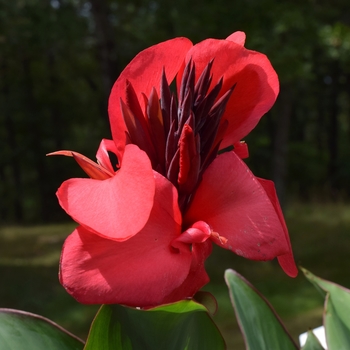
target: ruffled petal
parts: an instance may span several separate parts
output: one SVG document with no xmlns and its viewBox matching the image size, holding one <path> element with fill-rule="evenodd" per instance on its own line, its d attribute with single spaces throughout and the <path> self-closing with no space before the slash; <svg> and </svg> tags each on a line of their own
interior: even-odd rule
<svg viewBox="0 0 350 350">
<path fill-rule="evenodd" d="M 280 265 L 285 272 L 287 274 L 292 277 L 296 277 L 298 273 L 298 270 L 295 263 L 289 236 L 287 227 L 284 218 L 278 199 L 275 187 L 273 182 L 269 180 L 258 178 L 258 180 L 265 190 L 267 194 L 277 213 L 283 227 L 284 232 L 287 243 L 288 243 L 289 249 L 288 253 L 277 257 Z"/>
<path fill-rule="evenodd" d="M 153 204 L 155 189 L 155 181 L 150 161 L 146 154 L 134 145 L 128 145 L 126 148 L 122 167 L 114 176 L 106 180 L 84 179 L 70 179 L 64 182 L 58 190 L 57 195 L 61 206 L 73 219 L 86 228 L 104 237 L 121 241 L 125 240 L 131 237 L 141 230 L 148 220 Z"/>
<path fill-rule="evenodd" d="M 114 303 L 142 307 L 158 305 L 184 282 L 188 276 L 192 260 L 192 254 L 188 244 L 178 244 L 176 249 L 171 248 L 171 243 L 181 232 L 180 212 L 177 203 L 177 192 L 171 183 L 160 175 L 157 175 L 157 185 L 154 204 L 148 221 L 144 228 L 133 237 L 123 242 L 118 242 L 100 237 L 80 226 L 66 239 L 61 256 L 60 269 L 60 281 L 69 293 L 81 303 L 92 304 L 107 304 Z M 186 294 L 184 290 L 181 296 Z M 190 288 L 190 293 L 194 292 Z"/>
<path fill-rule="evenodd" d="M 242 160 L 233 152 L 227 152 L 217 157 L 211 164 L 203 175 L 203 179 L 198 188 L 188 211 L 185 216 L 184 223 L 185 227 L 191 223 L 201 220 L 206 222 L 221 236 L 227 239 L 221 246 L 234 252 L 238 255 L 254 260 L 270 260 L 276 257 L 290 252 L 290 247 L 287 241 L 283 225 L 274 206 L 271 202 L 263 187 Z"/>
<path fill-rule="evenodd" d="M 279 90 L 279 81 L 276 73 L 265 55 L 254 51 L 248 50 L 242 46 L 242 35 L 237 35 L 232 38 L 228 37 L 228 40 L 207 39 L 197 44 L 190 49 L 186 57 L 186 63 L 192 58 L 196 66 L 196 78 L 197 80 L 209 61 L 214 60 L 212 68 L 213 78 L 211 88 L 215 85 L 221 77 L 224 77 L 223 85 L 220 93 L 218 99 L 233 86 L 235 87 L 222 118 L 228 120 L 229 124 L 225 134 L 224 139 L 221 144 L 222 149 L 227 147 L 239 141 L 249 133 L 256 125 L 260 119 L 273 105 L 277 97 Z M 179 76 L 178 81 L 182 78 Z"/>
<path fill-rule="evenodd" d="M 138 101 L 142 107 L 144 103 L 142 92 L 148 97 L 154 87 L 159 97 L 160 93 L 160 85 L 163 68 L 165 70 L 166 76 L 169 83 L 173 80 L 182 64 L 187 51 L 192 47 L 191 41 L 186 38 L 175 38 L 150 47 L 139 53 L 127 66 L 123 71 L 115 83 L 112 89 L 109 100 L 109 105 L 108 109 L 113 139 L 116 144 L 118 151 L 118 156 L 121 160 L 126 140 L 125 132 L 126 128 L 122 115 L 120 107 L 120 98 L 126 103 L 126 84 L 129 80 L 137 94 Z"/>
<path fill-rule="evenodd" d="M 212 243 L 208 240 L 203 243 L 197 244 L 192 244 L 192 260 L 190 270 L 188 275 L 184 282 L 170 294 L 165 298 L 163 299 L 162 303 L 170 303 L 187 298 L 191 298 L 205 285 L 209 282 L 209 277 L 206 272 L 204 264 L 206 259 L 208 258 L 212 251 Z"/>
</svg>

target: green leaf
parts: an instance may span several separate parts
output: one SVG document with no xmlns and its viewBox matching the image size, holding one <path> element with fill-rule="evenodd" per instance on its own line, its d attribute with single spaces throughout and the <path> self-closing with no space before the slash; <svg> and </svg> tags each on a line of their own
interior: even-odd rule
<svg viewBox="0 0 350 350">
<path fill-rule="evenodd" d="M 215 315 L 216 311 L 217 313 L 218 305 L 217 301 L 215 298 L 210 292 L 203 291 L 199 291 L 194 295 L 193 300 L 205 306 L 210 315 Z"/>
<path fill-rule="evenodd" d="M 350 349 L 350 290 L 332 282 L 320 278 L 314 275 L 305 269 L 302 270 L 308 280 L 315 285 L 318 289 L 322 289 L 326 295 L 325 306 L 324 323 L 328 348 L 330 350 L 346 350 Z"/>
<path fill-rule="evenodd" d="M 83 349 L 83 341 L 74 336 L 53 322 L 41 316 L 17 310 L 7 309 L 0 309 L 0 350 L 79 350 Z"/>
<path fill-rule="evenodd" d="M 236 315 L 239 324 L 248 350 L 269 350 L 273 349 L 294 350 L 298 348 L 270 304 L 252 285 L 234 270 L 226 270 L 225 275 L 225 279 L 228 286 L 230 296 Z"/>
<path fill-rule="evenodd" d="M 350 319 L 350 315 L 349 313 L 345 324 L 341 319 L 333 301 L 331 294 L 326 297 L 325 306 L 324 323 L 328 348 L 328 350 L 346 350 L 350 349 L 350 332 L 349 325 Z M 344 305 L 345 309 L 348 305 Z"/>
<path fill-rule="evenodd" d="M 143 310 L 115 305 L 103 305 L 96 316 L 91 327 L 89 336 L 84 350 L 93 350 L 97 349 L 110 350 L 152 350 L 156 349 L 179 350 L 194 350 L 198 349 L 205 350 L 218 350 L 225 349 L 225 343 L 219 331 L 210 317 L 205 307 L 193 301 L 183 301 L 176 303 L 167 305 L 147 310 Z"/>
<path fill-rule="evenodd" d="M 300 268 L 305 276 L 314 286 L 319 293 L 325 298 L 327 294 L 327 291 L 324 289 L 325 285 L 323 282 L 327 282 L 322 280 L 321 279 L 314 275 L 309 271 L 301 267 Z"/>
<path fill-rule="evenodd" d="M 302 268 L 302 270 L 308 280 L 315 285 L 318 289 L 322 289 L 325 294 L 329 294 L 329 298 L 332 304 L 330 307 L 334 309 L 335 312 L 340 319 L 348 329 L 350 334 L 350 290 L 332 282 L 322 279 L 314 275 L 310 272 Z M 327 328 L 326 333 L 327 335 Z"/>
<path fill-rule="evenodd" d="M 308 332 L 308 334 L 307 339 L 305 344 L 302 348 L 301 350 L 324 350 L 318 339 L 315 335 L 310 329 Z"/>
</svg>

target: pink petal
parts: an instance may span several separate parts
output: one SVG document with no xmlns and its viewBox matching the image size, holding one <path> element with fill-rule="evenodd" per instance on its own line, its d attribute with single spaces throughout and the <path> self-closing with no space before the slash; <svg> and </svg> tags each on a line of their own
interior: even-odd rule
<svg viewBox="0 0 350 350">
<path fill-rule="evenodd" d="M 191 266 L 192 254 L 188 245 L 179 243 L 176 250 L 171 247 L 171 243 L 181 232 L 181 215 L 177 203 L 177 192 L 170 182 L 158 174 L 155 179 L 157 183 L 154 204 L 148 221 L 144 228 L 133 237 L 123 242 L 118 242 L 100 237 L 80 226 L 67 238 L 63 248 L 60 265 L 60 281 L 69 293 L 81 303 L 94 304 L 104 304 L 115 303 L 141 307 L 154 306 L 162 303 L 164 299 L 180 286 L 187 278 Z M 184 289 L 178 300 L 183 297 L 192 296 L 193 289 L 189 288 L 189 295 Z M 198 283 L 196 279 L 193 283 L 196 287 Z"/>
<path fill-rule="evenodd" d="M 235 42 L 240 35 L 233 36 L 234 41 L 230 37 L 226 40 L 207 39 L 192 47 L 185 58 L 187 63 L 191 57 L 196 66 L 196 80 L 210 60 L 214 59 L 212 70 L 213 75 L 212 84 L 212 88 L 223 75 L 224 81 L 219 98 L 234 85 L 237 84 L 227 105 L 223 118 L 230 121 L 220 148 L 225 148 L 239 141 L 251 131 L 256 125 L 262 116 L 271 108 L 275 101 L 279 90 L 279 84 L 277 75 L 266 56 L 257 52 L 245 49 L 240 43 Z M 179 81 L 181 76 L 176 79 Z"/>
<path fill-rule="evenodd" d="M 283 226 L 276 210 L 259 181 L 250 171 L 243 161 L 233 152 L 227 152 L 217 157 L 211 164 L 203 175 L 203 179 L 198 188 L 184 220 L 184 227 L 188 227 L 194 222 L 201 220 L 205 221 L 211 226 L 212 230 L 229 241 L 221 245 L 239 255 L 254 260 L 270 260 L 277 256 L 284 255 L 290 251 L 290 247 L 287 241 Z"/>
<path fill-rule="evenodd" d="M 106 180 L 82 179 L 71 179 L 64 182 L 57 192 L 58 199 L 63 209 L 76 221 L 86 228 L 104 237 L 121 241 L 125 240 L 131 237 L 141 230 L 148 220 L 153 205 L 155 186 L 155 182 L 150 162 L 146 154 L 133 144 L 126 147 L 122 167 L 114 176 Z"/>
<path fill-rule="evenodd" d="M 285 237 L 289 247 L 289 252 L 283 255 L 277 257 L 280 265 L 285 272 L 287 274 L 292 277 L 296 277 L 298 273 L 298 270 L 295 264 L 291 245 L 287 227 L 284 218 L 278 199 L 275 187 L 273 182 L 269 180 L 258 178 L 258 180 L 265 190 L 267 194 L 277 213 L 284 230 Z"/>
<path fill-rule="evenodd" d="M 244 32 L 240 31 L 237 31 L 235 32 L 226 38 L 226 40 L 234 42 L 239 45 L 242 46 L 244 46 L 246 38 L 246 34 Z"/>
<path fill-rule="evenodd" d="M 144 101 L 141 93 L 149 96 L 154 86 L 159 97 L 160 93 L 160 85 L 162 72 L 164 68 L 169 83 L 173 80 L 181 65 L 188 50 L 191 48 L 192 44 L 187 38 L 175 38 L 150 47 L 139 53 L 128 65 L 123 71 L 113 86 L 109 100 L 109 115 L 113 139 L 116 143 L 118 151 L 118 156 L 120 159 L 123 153 L 126 140 L 125 132 L 126 128 L 120 109 L 120 98 L 126 103 L 126 83 L 129 81 L 138 95 L 138 101 L 142 107 Z"/>
</svg>

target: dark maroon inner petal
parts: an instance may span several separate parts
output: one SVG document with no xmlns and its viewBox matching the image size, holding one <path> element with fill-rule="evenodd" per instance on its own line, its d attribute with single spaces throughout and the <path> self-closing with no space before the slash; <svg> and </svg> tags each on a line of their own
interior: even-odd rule
<svg viewBox="0 0 350 350">
<path fill-rule="evenodd" d="M 228 122 L 222 119 L 226 106 L 233 92 L 235 85 L 228 90 L 218 99 L 223 85 L 222 77 L 210 90 L 212 79 L 211 69 L 214 64 L 213 60 L 209 62 L 195 84 L 195 65 L 190 59 L 184 70 L 178 96 L 172 92 L 164 71 L 160 83 L 160 99 L 154 88 L 148 97 L 144 95 L 145 107 L 145 116 L 143 112 L 131 83 L 127 81 L 126 92 L 126 101 L 121 101 L 121 108 L 127 129 L 129 142 L 135 144 L 147 153 L 152 163 L 152 168 L 169 179 L 178 190 L 180 207 L 183 213 L 190 202 L 192 194 L 197 187 L 205 170 L 215 158 L 220 147 Z"/>
</svg>

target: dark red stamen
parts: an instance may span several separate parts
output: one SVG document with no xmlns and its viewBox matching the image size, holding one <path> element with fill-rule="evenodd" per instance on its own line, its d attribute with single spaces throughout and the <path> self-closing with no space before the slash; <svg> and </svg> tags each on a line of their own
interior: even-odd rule
<svg viewBox="0 0 350 350">
<path fill-rule="evenodd" d="M 171 92 L 164 69 L 160 84 L 160 99 L 154 88 L 149 97 L 144 96 L 145 104 L 145 114 L 140 106 L 135 92 L 131 84 L 127 82 L 125 103 L 121 100 L 121 107 L 128 133 L 128 140 L 137 145 L 148 154 L 154 169 L 168 178 L 178 190 L 179 196 L 179 205 L 182 211 L 185 211 L 191 199 L 192 194 L 198 185 L 205 170 L 216 157 L 228 124 L 227 120 L 221 120 L 235 86 L 228 90 L 219 98 L 223 83 L 222 77 L 211 89 L 212 80 L 211 69 L 213 64 L 213 60 L 209 62 L 195 84 L 195 65 L 190 59 L 184 70 L 177 100 L 175 94 Z"/>
<path fill-rule="evenodd" d="M 157 157 L 157 163 L 159 164 L 159 168 L 162 169 L 161 173 L 163 173 L 165 169 L 165 139 L 164 120 L 161 109 L 158 96 L 156 90 L 153 88 L 151 92 L 150 97 L 148 101 L 146 112 L 147 112 L 148 121 L 150 128 L 150 133 L 154 144 Z"/>
<path fill-rule="evenodd" d="M 131 142 L 137 145 L 148 154 L 152 162 L 152 165 L 156 165 L 154 163 L 156 155 L 155 149 L 150 136 L 148 126 L 145 121 L 143 116 L 136 117 L 130 109 L 128 105 L 126 105 L 121 99 L 120 103 L 122 114 L 128 131 L 128 135 Z"/>
</svg>

